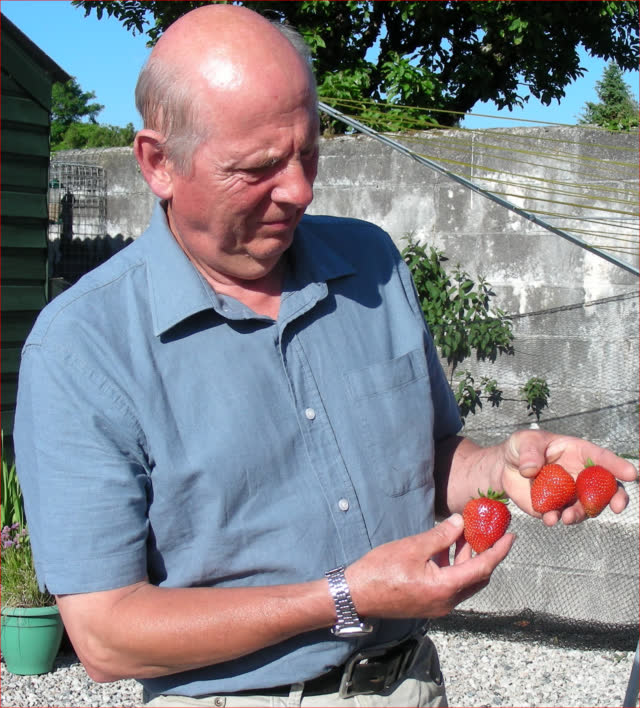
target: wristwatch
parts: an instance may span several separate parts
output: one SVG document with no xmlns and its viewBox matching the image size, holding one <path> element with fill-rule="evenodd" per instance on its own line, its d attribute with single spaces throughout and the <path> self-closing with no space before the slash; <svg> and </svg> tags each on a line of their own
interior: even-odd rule
<svg viewBox="0 0 640 708">
<path fill-rule="evenodd" d="M 330 592 L 335 604 L 337 621 L 330 631 L 337 637 L 354 637 L 363 636 L 372 632 L 373 627 L 363 622 L 358 615 L 345 577 L 344 565 L 324 573 L 328 580 Z"/>
</svg>

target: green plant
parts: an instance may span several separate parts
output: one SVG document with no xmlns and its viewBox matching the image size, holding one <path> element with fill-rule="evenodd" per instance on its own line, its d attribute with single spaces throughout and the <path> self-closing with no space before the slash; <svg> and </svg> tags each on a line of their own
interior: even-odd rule
<svg viewBox="0 0 640 708">
<path fill-rule="evenodd" d="M 542 410 L 548 406 L 548 401 L 550 394 L 549 387 L 546 380 L 540 377 L 531 377 L 525 384 L 520 391 L 524 396 L 529 411 L 529 415 L 535 415 L 538 423 L 541 416 Z"/>
<path fill-rule="evenodd" d="M 45 607 L 55 604 L 55 599 L 48 591 L 40 589 L 36 575 L 29 535 L 26 527 L 17 523 L 2 528 L 1 535 L 2 552 L 1 557 L 1 591 L 2 607 Z"/>
<path fill-rule="evenodd" d="M 15 462 L 9 464 L 2 431 L 0 431 L 0 438 L 2 446 L 1 528 L 1 593 L 2 607 L 42 607 L 55 604 L 55 599 L 46 591 L 41 591 L 37 580 L 29 535 L 27 530 L 22 493 L 17 475 Z"/>
<path fill-rule="evenodd" d="M 455 374 L 460 380 L 454 391 L 463 420 L 470 413 L 482 408 L 482 394 L 495 408 L 502 402 L 502 392 L 496 380 L 484 376 L 478 385 L 469 371 L 456 372 L 457 366 L 474 352 L 477 359 L 495 361 L 498 354 L 513 354 L 513 336 L 510 319 L 501 309 L 491 309 L 491 299 L 494 295 L 488 282 L 481 276 L 476 284 L 460 266 L 455 267 L 451 277 L 442 265 L 448 260 L 443 253 L 432 247 L 428 251 L 410 237 L 408 244 L 402 251 L 402 256 L 411 271 L 422 310 L 436 345 L 449 367 L 449 377 L 452 383 Z"/>
<path fill-rule="evenodd" d="M 457 371 L 458 365 L 474 353 L 477 359 L 494 362 L 499 354 L 514 354 L 511 320 L 501 309 L 491 307 L 491 299 L 495 294 L 484 277 L 479 277 L 477 285 L 460 266 L 456 266 L 450 276 L 442 265 L 448 260 L 442 252 L 432 247 L 428 251 L 409 236 L 408 243 L 401 253 L 411 272 L 422 310 L 436 346 L 447 363 L 450 383 L 458 379 L 454 392 L 463 420 L 483 407 L 483 398 L 491 403 L 492 407 L 499 407 L 503 400 L 503 393 L 496 379 L 483 376 L 478 384 L 469 370 Z M 548 405 L 549 389 L 546 381 L 538 376 L 528 380 L 521 390 L 530 413 L 539 421 L 542 409 Z"/>
<path fill-rule="evenodd" d="M 494 361 L 502 353 L 513 354 L 513 335 L 509 317 L 500 309 L 491 310 L 490 300 L 495 294 L 486 280 L 480 276 L 477 285 L 459 265 L 455 267 L 451 276 L 447 273 L 442 264 L 448 260 L 443 253 L 432 247 L 427 252 L 423 246 L 410 239 L 408 245 L 402 250 L 402 256 L 410 269 L 417 289 L 422 310 L 436 345 L 449 365 L 449 372 L 451 378 L 457 366 L 474 352 L 477 359 Z"/>
<path fill-rule="evenodd" d="M 2 455 L 1 508 L 0 528 L 17 523 L 22 527 L 25 526 L 25 517 L 23 499 L 21 490 L 16 471 L 15 462 L 9 464 L 5 449 L 3 432 L 0 430 L 0 435 Z"/>
<path fill-rule="evenodd" d="M 502 391 L 498 386 L 497 380 L 482 377 L 478 386 L 469 370 L 464 370 L 455 374 L 460 380 L 457 387 L 454 391 L 462 419 L 465 419 L 469 413 L 475 414 L 477 408 L 482 410 L 482 394 L 491 403 L 492 407 L 498 407 L 502 401 Z"/>
<path fill-rule="evenodd" d="M 476 386 L 474 379 L 469 371 L 466 370 L 457 374 L 460 379 L 457 388 L 453 389 L 457 401 L 461 417 L 465 420 L 469 413 L 476 414 L 476 408 L 482 408 L 481 395 L 481 390 L 479 386 Z"/>
</svg>

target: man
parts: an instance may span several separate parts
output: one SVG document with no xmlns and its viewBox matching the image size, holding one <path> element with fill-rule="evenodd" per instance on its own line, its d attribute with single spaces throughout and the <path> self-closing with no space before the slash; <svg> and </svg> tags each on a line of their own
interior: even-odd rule
<svg viewBox="0 0 640 708">
<path fill-rule="evenodd" d="M 281 31 L 248 9 L 216 5 L 193 10 L 170 27 L 155 47 L 138 83 L 137 98 L 145 123 L 133 147 L 142 173 L 159 201 L 149 229 L 137 241 L 58 298 L 42 314 L 23 351 L 15 441 L 39 577 L 55 593 L 68 633 L 80 658 L 95 681 L 141 678 L 150 705 L 446 705 L 435 649 L 422 629 L 426 618 L 442 616 L 483 587 L 514 541 L 509 534 L 475 557 L 462 541 L 461 509 L 478 488 L 501 488 L 530 514 L 529 480 L 545 460 L 557 460 L 576 473 L 588 456 L 607 466 L 622 480 L 636 479 L 633 466 L 585 441 L 539 432 L 521 432 L 496 447 L 482 448 L 458 435 L 460 420 L 414 294 L 408 270 L 388 237 L 374 226 L 352 220 L 302 217 L 310 202 L 319 154 L 315 87 L 306 61 Z M 578 503 L 562 512 L 564 524 L 585 519 Z M 622 512 L 628 498 L 621 486 L 610 505 Z M 561 515 L 550 511 L 543 522 L 556 523 Z M 450 565 L 449 548 L 456 543 L 458 552 Z M 435 512 L 446 519 L 433 529 Z"/>
</svg>

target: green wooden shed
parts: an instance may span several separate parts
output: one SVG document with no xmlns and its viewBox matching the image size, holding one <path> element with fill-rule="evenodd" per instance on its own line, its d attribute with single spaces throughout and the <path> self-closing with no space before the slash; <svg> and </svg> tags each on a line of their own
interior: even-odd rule
<svg viewBox="0 0 640 708">
<path fill-rule="evenodd" d="M 10 450 L 16 399 L 17 379 L 21 348 L 38 314 L 48 299 L 47 257 L 48 203 L 47 197 L 50 148 L 50 119 L 52 84 L 58 81 L 68 81 L 71 77 L 4 16 L 0 14 L 1 58 L 0 210 L 1 318 L 1 423 L 7 445 Z"/>
</svg>

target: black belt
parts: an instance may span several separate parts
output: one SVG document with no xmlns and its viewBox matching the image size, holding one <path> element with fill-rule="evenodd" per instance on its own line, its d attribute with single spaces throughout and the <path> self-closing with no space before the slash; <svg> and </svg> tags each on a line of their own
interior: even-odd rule
<svg viewBox="0 0 640 708">
<path fill-rule="evenodd" d="M 405 677 L 412 665 L 417 652 L 424 641 L 424 635 L 420 634 L 392 644 L 364 649 L 356 653 L 343 665 L 335 667 L 326 673 L 304 682 L 303 695 L 320 695 L 338 693 L 344 698 L 359 694 L 379 693 Z M 291 693 L 292 683 L 264 689 L 251 689 L 227 694 L 245 696 L 252 695 L 287 696 Z"/>
<path fill-rule="evenodd" d="M 341 681 L 344 671 L 346 665 L 335 667 L 328 672 L 308 681 L 304 681 L 304 695 L 321 695 L 333 693 L 339 691 Z M 250 689 L 226 694 L 233 695 L 245 696 L 252 695 L 287 696 L 291 693 L 292 684 L 286 684 L 274 687 Z"/>
</svg>

